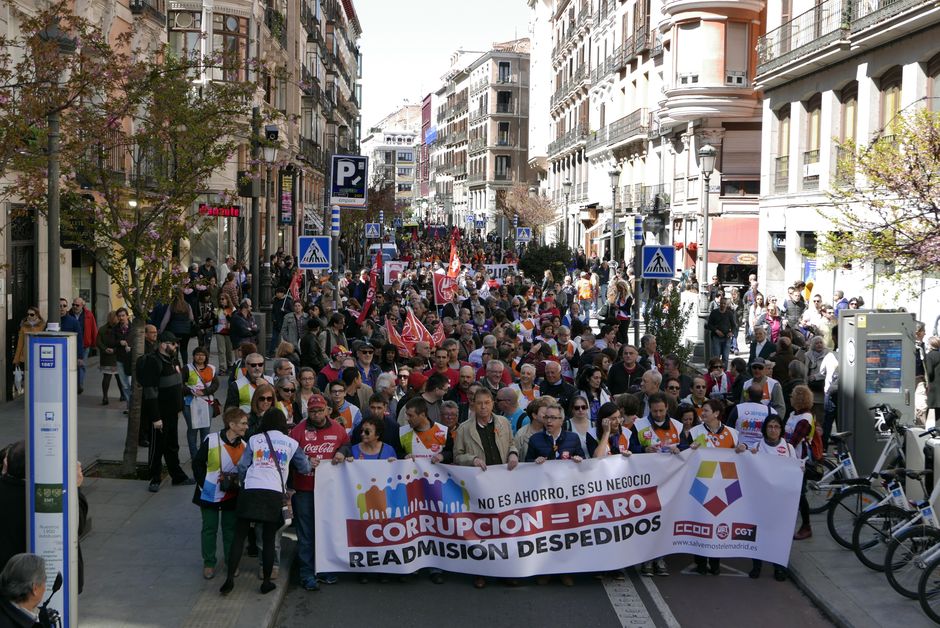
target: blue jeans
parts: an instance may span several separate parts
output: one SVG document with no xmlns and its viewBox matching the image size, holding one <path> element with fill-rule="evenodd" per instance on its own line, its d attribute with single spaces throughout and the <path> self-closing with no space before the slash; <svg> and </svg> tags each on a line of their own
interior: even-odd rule
<svg viewBox="0 0 940 628">
<path fill-rule="evenodd" d="M 729 358 L 731 342 L 729 337 L 721 338 L 713 335 L 711 338 L 711 357 L 716 357 L 721 356 L 726 369 L 727 367 Z"/>
<path fill-rule="evenodd" d="M 131 382 L 131 374 L 126 372 L 122 362 L 118 362 L 117 369 L 117 379 L 119 384 L 126 399 L 128 412 L 130 410 L 132 389 Z"/>
<path fill-rule="evenodd" d="M 301 582 L 316 578 L 315 554 L 314 519 L 315 508 L 314 503 L 314 493 L 310 491 L 296 491 L 293 496 L 294 521 L 296 529 L 298 544 L 297 557 L 299 561 L 299 574 Z"/>
<path fill-rule="evenodd" d="M 77 382 L 78 388 L 82 389 L 84 388 L 84 384 L 86 372 L 86 368 L 84 362 L 88 357 L 82 359 L 82 364 L 77 365 Z M 81 338 L 79 338 L 79 342 L 81 342 Z"/>
<path fill-rule="evenodd" d="M 184 404 L 183 409 L 183 413 L 187 428 L 187 435 L 186 433 L 188 447 L 191 455 L 191 460 L 194 459 L 202 443 L 208 436 L 210 428 L 192 428 L 192 423 L 191 406 Z"/>
</svg>

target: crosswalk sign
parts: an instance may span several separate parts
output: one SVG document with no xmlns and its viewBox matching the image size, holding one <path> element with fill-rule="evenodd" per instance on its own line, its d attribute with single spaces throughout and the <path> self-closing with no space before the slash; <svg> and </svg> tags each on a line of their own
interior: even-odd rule
<svg viewBox="0 0 940 628">
<path fill-rule="evenodd" d="M 530 242 L 532 238 L 532 233 L 530 227 L 516 227 L 516 241 L 521 242 Z"/>
<path fill-rule="evenodd" d="M 648 279 L 669 279 L 674 276 L 675 268 L 675 249 L 671 246 L 644 246 L 642 253 L 642 277 Z"/>
<path fill-rule="evenodd" d="M 331 265 L 331 238 L 328 236 L 301 236 L 298 240 L 298 267 L 302 269 L 329 269 Z"/>
<path fill-rule="evenodd" d="M 381 230 L 380 223 L 365 223 L 365 237 L 371 239 L 377 239 L 381 238 Z"/>
</svg>

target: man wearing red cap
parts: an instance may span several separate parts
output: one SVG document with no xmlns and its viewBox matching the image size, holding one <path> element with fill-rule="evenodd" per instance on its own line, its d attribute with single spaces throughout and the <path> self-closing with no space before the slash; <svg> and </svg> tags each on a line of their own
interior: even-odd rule
<svg viewBox="0 0 940 628">
<path fill-rule="evenodd" d="M 340 425 L 328 417 L 326 400 L 322 395 L 314 394 L 308 399 L 308 418 L 294 427 L 290 434 L 291 438 L 297 441 L 309 459 L 311 470 L 311 475 L 296 474 L 292 477 L 295 491 L 293 498 L 294 519 L 296 523 L 298 542 L 298 558 L 300 562 L 300 578 L 302 586 L 309 591 L 319 590 L 318 580 L 328 584 L 334 584 L 338 578 L 333 574 L 317 574 L 315 570 L 314 511 L 314 492 L 316 467 L 324 460 L 332 460 L 339 449 L 350 442 L 346 430 Z"/>
</svg>

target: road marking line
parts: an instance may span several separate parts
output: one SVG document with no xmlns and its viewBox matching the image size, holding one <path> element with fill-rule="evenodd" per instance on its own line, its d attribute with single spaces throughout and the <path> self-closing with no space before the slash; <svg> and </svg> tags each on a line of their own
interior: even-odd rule
<svg viewBox="0 0 940 628">
<path fill-rule="evenodd" d="M 603 584 L 612 606 L 622 626 L 655 628 L 655 623 L 632 583 L 626 580 L 618 581 L 606 576 L 603 579 Z"/>
<path fill-rule="evenodd" d="M 681 625 L 671 611 L 668 605 L 659 591 L 653 579 L 641 576 L 639 579 L 641 584 L 650 597 L 653 601 L 658 611 L 668 628 L 681 628 Z"/>
</svg>

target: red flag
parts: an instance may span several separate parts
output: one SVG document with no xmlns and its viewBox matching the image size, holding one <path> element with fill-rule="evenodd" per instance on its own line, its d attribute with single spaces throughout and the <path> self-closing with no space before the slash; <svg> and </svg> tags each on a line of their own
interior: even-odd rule
<svg viewBox="0 0 940 628">
<path fill-rule="evenodd" d="M 403 340 L 412 344 L 423 341 L 429 343 L 433 349 L 435 343 L 430 333 L 427 329 L 417 318 L 414 314 L 412 309 L 409 306 L 404 326 L 401 335 Z"/>
<path fill-rule="evenodd" d="M 439 322 L 435 331 L 432 335 L 433 346 L 440 347 L 446 339 L 446 338 L 443 326 L 441 322 Z"/>
<path fill-rule="evenodd" d="M 461 263 L 458 255 L 456 242 L 452 241 L 451 245 L 450 260 L 448 267 L 447 274 L 448 277 L 455 278 L 459 275 L 461 267 Z"/>
<path fill-rule="evenodd" d="M 386 330 L 389 342 L 399 348 L 400 357 L 409 358 L 414 355 L 414 343 L 408 344 L 402 337 L 386 317 Z"/>
<path fill-rule="evenodd" d="M 370 275 L 370 286 L 368 290 L 365 302 L 362 309 L 357 318 L 357 325 L 361 325 L 367 317 L 375 298 L 377 286 L 377 277 L 382 267 L 382 256 L 380 250 L 376 255 L 376 261 L 371 270 Z"/>
<path fill-rule="evenodd" d="M 291 281 L 289 288 L 289 293 L 294 301 L 299 301 L 300 299 L 299 287 L 303 279 L 303 273 L 298 268 L 294 274 Z"/>
<path fill-rule="evenodd" d="M 434 291 L 434 300 L 436 305 L 441 307 L 451 302 L 452 295 L 457 291 L 457 283 L 456 279 L 448 277 L 445 275 L 434 273 L 432 276 Z"/>
</svg>

